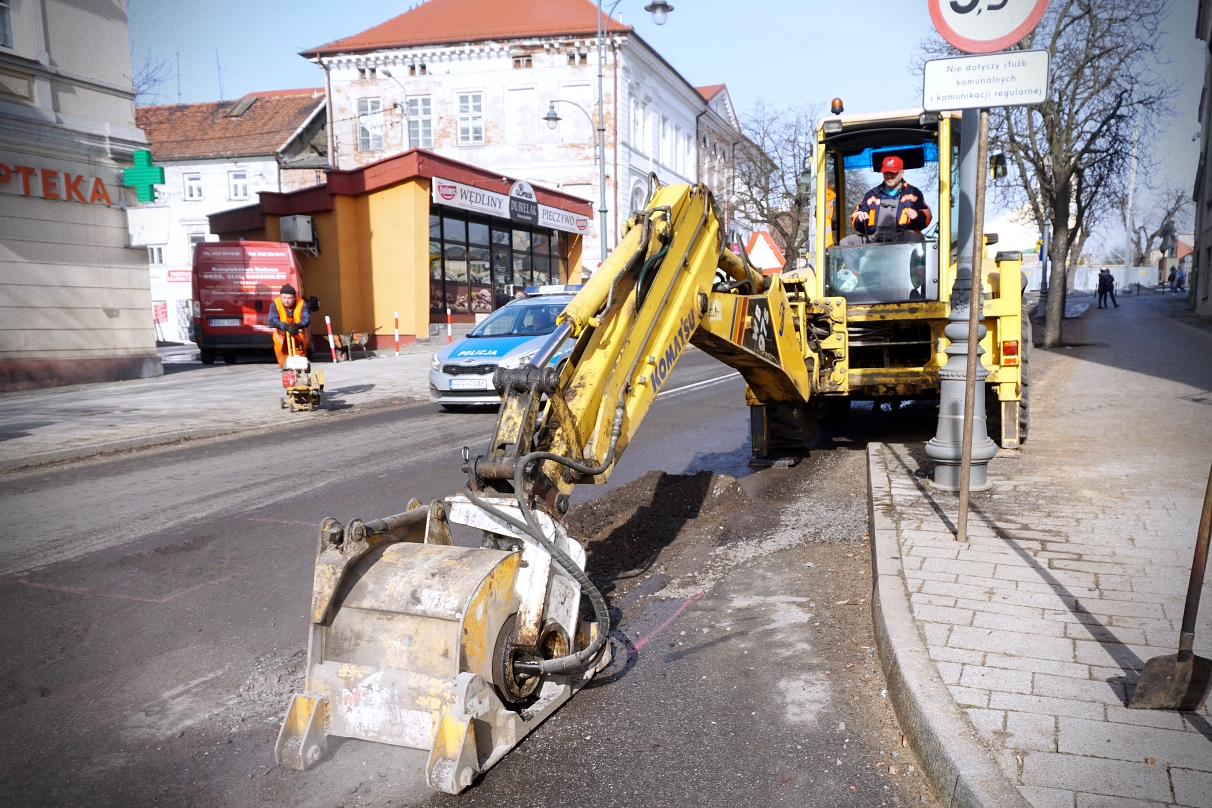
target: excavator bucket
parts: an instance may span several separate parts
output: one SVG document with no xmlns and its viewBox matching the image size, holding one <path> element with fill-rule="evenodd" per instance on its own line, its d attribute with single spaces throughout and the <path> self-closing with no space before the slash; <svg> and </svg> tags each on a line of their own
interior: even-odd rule
<svg viewBox="0 0 1212 808">
<path fill-rule="evenodd" d="M 292 697 L 274 752 L 279 765 L 303 771 L 323 758 L 330 734 L 431 751 L 425 774 L 431 788 L 458 794 L 581 687 L 608 659 L 572 675 L 516 676 L 512 664 L 518 647 L 547 648 L 553 656 L 564 654 L 574 642 L 585 646 L 593 631 L 579 622 L 580 587 L 541 547 L 523 543 L 516 528 L 490 516 L 460 496 L 424 508 L 417 501 L 409 511 L 387 519 L 342 526 L 331 518 L 323 524 L 316 564 L 305 689 Z M 449 527 L 451 519 L 486 532 L 482 547 L 453 546 Z M 584 567 L 585 551 L 548 518 L 544 525 L 560 547 Z M 538 643 L 518 641 L 528 628 L 538 629 Z M 518 512 L 513 499 L 493 500 L 502 510 Z"/>
</svg>

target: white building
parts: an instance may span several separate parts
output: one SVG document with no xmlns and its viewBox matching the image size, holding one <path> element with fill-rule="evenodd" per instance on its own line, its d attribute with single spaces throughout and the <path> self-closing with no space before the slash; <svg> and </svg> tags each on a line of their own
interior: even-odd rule
<svg viewBox="0 0 1212 808">
<path fill-rule="evenodd" d="M 132 243 L 145 245 L 157 338 L 172 342 L 191 341 L 192 256 L 194 243 L 209 239 L 208 215 L 257 201 L 260 192 L 287 192 L 322 183 L 328 166 L 325 105 L 322 89 L 303 89 L 251 94 L 232 101 L 140 107 L 136 111 L 138 122 L 147 135 L 155 162 L 165 168 L 165 184 L 156 188 L 157 202 L 130 210 Z"/>
<path fill-rule="evenodd" d="M 147 146 L 136 123 L 125 3 L 112 0 L 0 0 L 0 390 L 157 375 L 163 371 L 155 350 L 145 253 L 127 247 L 126 205 L 135 195 L 123 186 L 122 170 L 132 165 L 132 153 Z"/>
<path fill-rule="evenodd" d="M 599 205 L 599 173 L 596 161 L 597 85 L 596 7 L 585 0 L 525 0 L 487 5 L 477 0 L 431 0 L 367 31 L 303 52 L 325 70 L 329 99 L 329 145 L 334 166 L 347 170 L 411 148 L 419 148 L 573 194 Z M 627 214 L 644 203 L 650 171 L 666 183 L 701 181 L 706 167 L 700 162 L 701 121 L 710 115 L 716 162 L 721 160 L 722 144 L 740 140 L 719 135 L 736 121 L 722 85 L 715 85 L 708 100 L 627 25 L 602 17 L 606 27 L 603 104 L 604 108 L 607 207 L 606 242 L 611 247 Z M 584 267 L 592 272 L 600 256 L 600 216 L 596 216 L 583 253 Z M 552 104 L 562 120 L 551 130 L 543 119 Z"/>
</svg>

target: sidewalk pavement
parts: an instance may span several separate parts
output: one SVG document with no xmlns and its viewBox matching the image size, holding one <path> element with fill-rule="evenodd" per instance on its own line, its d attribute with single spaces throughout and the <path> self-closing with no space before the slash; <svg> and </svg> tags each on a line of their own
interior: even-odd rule
<svg viewBox="0 0 1212 808">
<path fill-rule="evenodd" d="M 1001 806 L 1019 804 L 1014 788 L 1035 808 L 1131 808 L 1148 805 L 1212 806 L 1212 722 L 1207 704 L 1196 714 L 1126 709 L 1145 659 L 1175 652 L 1197 525 L 1212 454 L 1212 332 L 1172 315 L 1173 302 L 1154 297 L 1124 297 L 1119 309 L 1095 310 L 1065 327 L 1070 349 L 1033 351 L 1032 435 L 1020 453 L 1004 453 L 990 463 L 991 492 L 974 494 L 967 545 L 952 536 L 958 498 L 932 489 L 922 445 L 870 445 L 869 459 L 876 580 L 875 612 L 882 658 L 899 714 L 945 804 Z M 1212 585 L 1206 582 L 1195 642 L 1196 653 L 1212 657 Z"/>
<path fill-rule="evenodd" d="M 0 471 L 88 457 L 94 455 L 247 431 L 291 426 L 344 412 L 428 399 L 428 372 L 433 346 L 412 352 L 332 364 L 318 364 L 325 377 L 325 400 L 322 409 L 311 413 L 293 413 L 280 407 L 282 391 L 278 366 L 271 362 L 205 366 L 196 361 L 180 361 L 181 350 L 169 357 L 162 377 L 0 393 Z"/>
</svg>

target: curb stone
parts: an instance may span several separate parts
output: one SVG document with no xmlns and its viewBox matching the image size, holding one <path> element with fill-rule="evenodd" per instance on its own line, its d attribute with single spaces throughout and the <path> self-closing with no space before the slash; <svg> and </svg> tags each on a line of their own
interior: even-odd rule
<svg viewBox="0 0 1212 808">
<path fill-rule="evenodd" d="M 1032 808 L 981 745 L 963 711 L 955 703 L 931 659 L 911 611 L 908 591 L 903 577 L 890 482 L 884 455 L 884 443 L 868 443 L 868 499 L 873 568 L 873 592 L 872 603 L 876 642 L 895 713 L 941 803 L 949 808 Z"/>
</svg>

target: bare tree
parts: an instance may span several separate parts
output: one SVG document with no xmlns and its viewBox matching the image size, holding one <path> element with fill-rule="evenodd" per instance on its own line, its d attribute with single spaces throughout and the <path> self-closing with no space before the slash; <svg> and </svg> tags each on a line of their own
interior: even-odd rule
<svg viewBox="0 0 1212 808">
<path fill-rule="evenodd" d="M 167 60 L 154 58 L 149 51 L 144 58 L 139 68 L 134 71 L 132 81 L 136 94 L 136 105 L 141 106 L 157 104 L 163 102 L 163 96 L 159 89 L 167 82 L 176 76 L 171 63 Z"/>
<path fill-rule="evenodd" d="M 737 148 L 735 167 L 735 200 L 737 217 L 766 228 L 785 253 L 789 262 L 796 261 L 801 251 L 808 247 L 810 214 L 810 195 L 799 188 L 801 174 L 810 166 L 815 140 L 815 120 L 820 116 L 818 107 L 774 108 L 759 101 L 741 121 L 743 139 Z"/>
<path fill-rule="evenodd" d="M 1167 222 L 1172 223 L 1179 233 L 1183 231 L 1189 226 L 1194 209 L 1193 200 L 1184 189 L 1169 189 L 1160 198 L 1154 209 L 1144 219 L 1144 223 L 1135 225 L 1132 235 L 1133 265 L 1140 266 L 1147 260 L 1150 252 L 1160 245 Z"/>
<path fill-rule="evenodd" d="M 990 147 L 1004 151 L 1013 170 L 1000 188 L 1007 201 L 1027 203 L 1037 226 L 1052 225 L 1050 289 L 1065 289 L 1068 260 L 1097 220 L 1104 218 L 1123 194 L 1131 151 L 1133 125 L 1139 128 L 1142 170 L 1148 167 L 1148 149 L 1174 89 L 1162 78 L 1159 40 L 1165 0 L 1054 0 L 1041 22 L 1015 49 L 1047 49 L 1051 57 L 1051 83 L 1049 99 L 1037 106 L 992 108 Z M 1044 344 L 1052 348 L 1060 344 L 1064 297 L 1060 293 L 1048 297 Z M 937 38 L 923 44 L 927 55 L 955 52 Z"/>
</svg>

